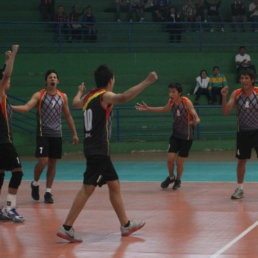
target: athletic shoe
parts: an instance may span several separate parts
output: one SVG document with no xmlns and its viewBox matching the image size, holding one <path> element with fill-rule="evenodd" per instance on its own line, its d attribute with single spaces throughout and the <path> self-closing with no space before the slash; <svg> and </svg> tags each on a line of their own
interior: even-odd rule
<svg viewBox="0 0 258 258">
<path fill-rule="evenodd" d="M 4 215 L 5 216 L 9 218 L 11 220 L 16 223 L 22 223 L 24 222 L 24 218 L 18 214 L 18 213 L 15 208 L 13 208 L 10 210 L 5 209 L 3 213 Z"/>
<path fill-rule="evenodd" d="M 32 199 L 38 201 L 40 199 L 39 194 L 39 186 L 35 186 L 34 187 L 33 182 L 31 182 L 31 193 Z"/>
<path fill-rule="evenodd" d="M 174 190 L 176 190 L 181 187 L 181 180 L 178 180 L 176 179 L 174 184 L 172 188 Z"/>
<path fill-rule="evenodd" d="M 11 219 L 5 215 L 1 208 L 0 209 L 0 220 L 2 221 L 6 221 Z"/>
<path fill-rule="evenodd" d="M 234 193 L 231 197 L 231 199 L 240 199 L 244 197 L 244 193 L 242 189 L 238 188 L 237 188 Z"/>
<path fill-rule="evenodd" d="M 57 234 L 58 237 L 65 239 L 73 243 L 80 242 L 82 242 L 82 239 L 74 234 L 74 229 L 72 228 L 69 230 L 64 230 L 66 229 L 62 226 L 61 226 L 58 231 Z"/>
<path fill-rule="evenodd" d="M 51 204 L 55 202 L 54 201 L 52 197 L 52 194 L 48 192 L 47 191 L 44 195 L 44 202 L 47 203 Z"/>
<path fill-rule="evenodd" d="M 173 179 L 170 179 L 169 175 L 161 184 L 161 188 L 165 189 L 166 188 L 170 185 L 169 184 L 173 183 L 175 181 L 174 177 Z"/>
<path fill-rule="evenodd" d="M 120 228 L 121 232 L 121 235 L 124 236 L 128 236 L 138 230 L 142 228 L 145 224 L 145 222 L 143 221 L 130 221 L 130 223 L 128 227 L 121 226 Z"/>
</svg>

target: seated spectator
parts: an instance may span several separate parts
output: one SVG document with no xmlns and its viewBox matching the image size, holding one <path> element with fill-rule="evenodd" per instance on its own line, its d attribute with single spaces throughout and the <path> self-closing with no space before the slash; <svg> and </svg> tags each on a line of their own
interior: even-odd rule
<svg viewBox="0 0 258 258">
<path fill-rule="evenodd" d="M 131 7 L 129 13 L 129 21 L 132 22 L 133 20 L 133 16 L 135 13 L 136 19 L 136 21 L 140 21 L 140 22 L 144 20 L 144 4 L 143 0 L 130 0 L 130 3 Z"/>
<path fill-rule="evenodd" d="M 232 22 L 234 23 L 236 22 L 241 23 L 242 29 L 242 31 L 245 31 L 244 24 L 242 23 L 247 21 L 246 10 L 244 3 L 240 0 L 235 0 L 233 4 L 232 2 L 231 8 L 232 16 Z M 236 31 L 236 24 L 233 24 L 233 31 Z"/>
<path fill-rule="evenodd" d="M 167 31 L 169 32 L 170 36 L 169 41 L 170 43 L 174 43 L 177 42 L 177 43 L 181 42 L 182 24 L 180 23 L 181 21 L 180 16 L 177 12 L 175 7 L 170 7 L 170 12 L 168 18 L 167 16 L 167 21 L 171 23 L 167 25 Z"/>
<path fill-rule="evenodd" d="M 44 21 L 53 21 L 55 13 L 55 0 L 41 0 L 40 6 L 39 7 L 43 22 Z"/>
<path fill-rule="evenodd" d="M 68 20 L 68 17 L 64 11 L 64 7 L 60 5 L 58 8 L 57 12 L 54 17 L 54 21 L 57 22 L 57 33 L 60 41 L 63 33 L 68 34 L 69 34 L 69 31 L 70 27 L 68 23 L 67 25 Z"/>
<path fill-rule="evenodd" d="M 208 103 L 209 105 L 210 103 L 210 94 L 208 88 L 208 86 L 210 78 L 209 78 L 206 70 L 201 70 L 200 74 L 197 78 L 196 76 L 196 86 L 193 94 L 196 95 L 194 104 L 197 105 L 199 105 L 198 101 L 201 95 L 205 95 L 207 97 Z"/>
<path fill-rule="evenodd" d="M 238 83 L 239 81 L 239 76 L 241 72 L 242 71 L 248 69 L 249 69 L 253 70 L 256 75 L 256 70 L 255 66 L 251 64 L 251 58 L 249 54 L 246 54 L 246 51 L 245 46 L 240 46 L 239 51 L 239 52 L 235 57 L 236 68 L 238 76 Z"/>
<path fill-rule="evenodd" d="M 128 13 L 128 21 L 129 19 L 129 13 L 131 13 L 131 7 L 130 0 L 116 0 L 116 18 L 117 22 L 121 22 L 121 12 L 123 11 Z"/>
<path fill-rule="evenodd" d="M 253 26 L 253 30 L 254 32 L 258 32 L 258 24 L 254 24 L 257 23 L 258 23 L 258 0 L 254 0 L 251 4 L 250 2 L 249 8 L 250 18 L 253 23 L 254 23 Z"/>
<path fill-rule="evenodd" d="M 169 14 L 171 2 L 170 0 L 156 0 L 153 10 L 153 20 L 157 22 L 161 22 L 165 21 Z"/>
<path fill-rule="evenodd" d="M 207 21 L 210 22 L 217 22 L 221 23 L 219 26 L 220 27 L 222 32 L 224 32 L 224 27 L 222 23 L 222 19 L 222 18 L 219 11 L 220 6 L 221 2 L 222 1 L 212 0 L 210 4 L 207 0 L 205 0 L 205 4 L 207 9 Z M 211 27 L 210 31 L 213 32 L 214 30 L 213 26 L 209 26 Z"/>
<path fill-rule="evenodd" d="M 196 21 L 201 22 L 206 22 L 207 20 L 207 12 L 205 4 L 203 4 L 203 0 L 196 0 L 195 4 L 196 14 Z"/>
<path fill-rule="evenodd" d="M 144 11 L 149 12 L 153 12 L 154 8 L 154 0 L 144 0 Z"/>
<path fill-rule="evenodd" d="M 92 15 L 92 10 L 91 6 L 87 6 L 86 8 L 86 12 L 83 16 L 82 20 L 83 24 L 83 32 L 86 37 L 85 37 L 87 42 L 88 41 L 92 42 L 96 41 L 97 37 L 96 20 L 93 14 Z"/>
<path fill-rule="evenodd" d="M 222 100 L 221 89 L 226 86 L 227 86 L 227 81 L 225 76 L 223 75 L 225 74 L 220 73 L 219 67 L 218 66 L 214 66 L 213 69 L 213 73 L 210 77 L 208 88 L 210 93 L 212 104 L 216 104 L 217 102 L 217 95 L 219 95 L 220 99 L 219 104 L 223 103 L 222 102 Z"/>
<path fill-rule="evenodd" d="M 194 4 L 192 0 L 187 0 L 187 2 L 185 6 L 184 4 L 182 11 L 184 19 L 184 22 L 195 22 L 196 16 L 196 9 Z M 185 26 L 186 28 L 188 27 L 192 27 L 192 28 L 196 27 L 192 24 L 191 26 Z"/>
<path fill-rule="evenodd" d="M 81 17 L 85 11 L 83 9 L 80 13 L 78 10 L 78 5 L 74 5 L 72 8 L 72 9 L 69 16 L 69 21 L 71 22 L 70 27 L 70 35 L 69 39 L 71 40 L 75 39 L 80 40 L 81 38 L 81 30 L 82 26 L 79 22 L 80 15 Z"/>
</svg>

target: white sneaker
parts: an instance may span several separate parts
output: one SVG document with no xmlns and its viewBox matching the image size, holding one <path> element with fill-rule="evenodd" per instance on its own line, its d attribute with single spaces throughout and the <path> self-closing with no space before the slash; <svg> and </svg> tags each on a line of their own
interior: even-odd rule
<svg viewBox="0 0 258 258">
<path fill-rule="evenodd" d="M 225 31 L 224 28 L 221 28 L 221 32 L 224 32 Z"/>
<path fill-rule="evenodd" d="M 128 236 L 138 230 L 142 228 L 145 224 L 145 222 L 143 221 L 130 221 L 130 223 L 128 227 L 121 226 L 120 228 L 121 232 L 121 235 L 124 236 Z"/>
<path fill-rule="evenodd" d="M 3 213 L 3 215 L 7 217 L 11 220 L 16 223 L 22 223 L 24 222 L 24 218 L 18 214 L 18 213 L 15 208 L 13 208 L 10 210 L 5 209 Z"/>
<path fill-rule="evenodd" d="M 69 230 L 64 230 L 66 229 L 62 226 L 61 226 L 58 231 L 57 234 L 58 237 L 65 239 L 73 243 L 80 242 L 82 242 L 82 239 L 80 237 L 76 236 L 75 237 L 74 229 L 72 228 Z"/>
</svg>

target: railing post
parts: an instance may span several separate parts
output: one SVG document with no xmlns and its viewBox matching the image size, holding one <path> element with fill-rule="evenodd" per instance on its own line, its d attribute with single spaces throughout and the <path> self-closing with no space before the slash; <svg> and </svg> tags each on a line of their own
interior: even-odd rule
<svg viewBox="0 0 258 258">
<path fill-rule="evenodd" d="M 128 45 L 129 51 L 131 54 L 132 50 L 132 24 L 130 21 L 128 24 Z"/>
<path fill-rule="evenodd" d="M 117 131 L 116 129 L 117 133 L 117 141 L 120 142 L 120 118 L 119 111 L 119 107 L 117 107 L 116 110 L 116 120 L 117 124 L 116 125 L 117 129 L 116 127 Z"/>
<path fill-rule="evenodd" d="M 61 25 L 59 22 L 58 27 L 58 51 L 61 52 L 62 50 L 62 34 Z"/>
<path fill-rule="evenodd" d="M 202 23 L 201 20 L 199 24 L 200 26 L 199 30 L 200 29 L 199 37 L 200 35 L 199 39 L 200 37 L 200 42 L 199 51 L 202 52 L 203 38 L 203 33 L 202 29 L 203 31 L 202 24 Z"/>
<path fill-rule="evenodd" d="M 199 141 L 200 139 L 200 124 L 197 124 L 196 127 L 197 140 Z M 200 111 L 199 107 L 196 107 L 196 111 L 198 115 L 199 117 L 200 115 Z"/>
</svg>

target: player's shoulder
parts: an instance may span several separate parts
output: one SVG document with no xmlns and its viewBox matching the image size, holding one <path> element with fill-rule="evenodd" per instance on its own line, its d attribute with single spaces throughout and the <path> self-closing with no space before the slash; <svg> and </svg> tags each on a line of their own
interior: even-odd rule
<svg viewBox="0 0 258 258">
<path fill-rule="evenodd" d="M 255 92 L 257 96 L 258 94 L 258 87 L 256 85 L 254 88 L 254 92 Z"/>
</svg>

